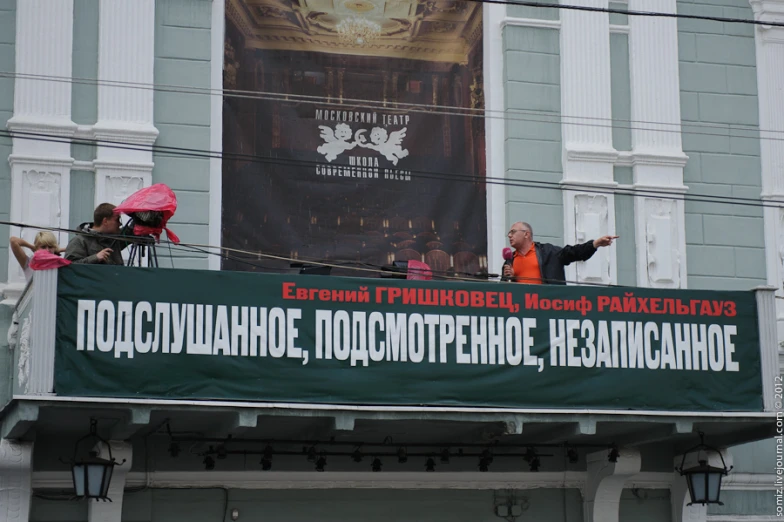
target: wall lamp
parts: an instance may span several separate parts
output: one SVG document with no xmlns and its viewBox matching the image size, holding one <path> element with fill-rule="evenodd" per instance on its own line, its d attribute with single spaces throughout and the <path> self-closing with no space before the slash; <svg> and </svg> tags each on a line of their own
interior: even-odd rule
<svg viewBox="0 0 784 522">
<path fill-rule="evenodd" d="M 112 501 L 107 495 L 111 480 L 114 466 L 123 464 L 126 460 L 118 462 L 113 458 L 110 444 L 97 434 L 97 421 L 93 418 L 90 422 L 90 433 L 86 435 L 77 441 L 74 448 L 74 454 L 70 462 L 75 493 L 75 499 L 93 499 L 101 501 Z M 103 443 L 108 450 L 109 458 L 105 459 L 98 456 L 96 448 L 99 443 Z M 92 444 L 87 452 L 87 456 L 79 451 L 79 447 L 87 440 L 91 440 Z"/>
<path fill-rule="evenodd" d="M 684 453 L 680 468 L 676 468 L 680 475 L 686 477 L 687 484 L 691 502 L 687 505 L 698 504 L 713 504 L 724 505 L 720 500 L 721 484 L 722 478 L 727 475 L 733 467 L 727 467 L 720 450 L 704 444 L 704 432 L 699 432 L 701 443 Z M 711 450 L 719 455 L 722 464 L 721 468 L 708 465 L 707 460 L 707 454 Z M 695 452 L 698 465 L 684 469 L 685 462 L 687 455 Z"/>
</svg>

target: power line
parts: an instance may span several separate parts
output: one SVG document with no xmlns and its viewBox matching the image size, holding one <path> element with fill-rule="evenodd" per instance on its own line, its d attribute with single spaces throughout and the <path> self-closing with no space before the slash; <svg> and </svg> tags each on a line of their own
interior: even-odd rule
<svg viewBox="0 0 784 522">
<path fill-rule="evenodd" d="M 373 110 L 399 110 L 417 114 L 455 116 L 493 120 L 516 121 L 574 126 L 620 129 L 702 136 L 749 138 L 774 141 L 784 141 L 784 137 L 778 138 L 769 135 L 784 135 L 784 130 L 762 129 L 758 125 L 731 123 L 721 123 L 684 120 L 680 122 L 662 122 L 632 119 L 577 116 L 531 109 L 514 109 L 494 110 L 482 108 L 477 109 L 448 105 L 407 103 L 402 102 L 348 98 L 332 99 L 319 96 L 275 92 L 204 88 L 150 83 L 127 82 L 7 72 L 0 72 L 0 77 L 28 79 L 32 80 L 95 85 L 104 85 L 109 87 L 139 89 L 180 94 L 191 94 L 248 100 L 292 103 L 296 102 L 317 104 L 326 107 L 334 107 L 350 113 L 360 109 Z M 684 129 L 683 127 L 693 127 L 718 130 L 716 132 L 702 132 Z M 526 115 L 539 116 L 546 119 L 530 119 Z M 732 134 L 733 130 L 743 132 L 740 134 Z M 651 125 L 646 127 L 638 125 Z"/>
<path fill-rule="evenodd" d="M 766 21 L 728 17 L 724 17 L 700 15 L 692 15 L 677 13 L 654 12 L 646 11 L 637 11 L 625 9 L 596 7 L 520 0 L 466 0 L 479 3 L 523 6 L 540 8 L 572 10 L 597 13 L 620 14 L 629 16 L 652 17 L 686 19 L 745 24 L 775 27 L 784 27 L 784 22 Z"/>
<path fill-rule="evenodd" d="M 674 194 L 668 191 L 651 188 L 634 188 L 620 187 L 612 189 L 572 184 L 563 181 L 551 182 L 536 180 L 512 180 L 497 177 L 430 171 L 410 170 L 412 177 L 445 181 L 454 181 L 529 188 L 542 188 L 554 190 L 636 197 L 644 197 L 652 199 L 681 199 L 688 202 L 701 203 L 728 204 L 764 208 L 781 208 L 782 204 L 753 198 L 743 198 L 735 196 L 725 196 L 694 194 Z M 335 165 L 318 161 L 280 158 L 239 153 L 217 152 L 204 149 L 193 149 L 167 146 L 130 144 L 104 139 L 79 139 L 47 134 L 0 130 L 0 136 L 14 137 L 36 141 L 45 141 L 81 144 L 136 151 L 150 152 L 168 156 L 208 159 L 233 159 L 268 165 L 275 165 L 290 168 L 313 167 L 351 167 L 343 164 Z"/>
<path fill-rule="evenodd" d="M 388 275 L 395 273 L 384 269 L 378 265 L 350 260 L 336 260 L 332 263 L 313 258 L 295 258 L 260 252 L 206 244 L 188 243 L 174 243 L 168 240 L 161 240 L 159 244 L 169 245 L 169 251 L 200 253 L 216 256 L 258 268 L 279 273 L 286 269 L 279 267 L 266 266 L 241 257 L 235 254 L 243 254 L 258 259 L 264 259 L 294 263 L 299 263 L 354 271 L 369 274 Z M 438 279 L 468 282 L 484 281 L 501 277 L 497 274 L 488 274 L 484 276 L 477 276 L 470 274 L 451 271 L 437 270 L 430 267 L 429 272 Z M 48 226 L 44 226 L 0 220 L 0 225 L 70 233 L 78 235 L 92 235 L 84 230 Z M 105 238 L 132 243 L 149 244 L 149 237 L 112 234 L 101 234 Z M 585 286 L 610 287 L 628 287 L 628 285 L 548 279 L 541 279 L 546 283 L 570 283 Z M 214 249 L 220 252 L 213 252 L 208 249 Z M 173 264 L 175 257 L 170 255 Z M 360 264 L 365 266 L 354 266 Z"/>
</svg>

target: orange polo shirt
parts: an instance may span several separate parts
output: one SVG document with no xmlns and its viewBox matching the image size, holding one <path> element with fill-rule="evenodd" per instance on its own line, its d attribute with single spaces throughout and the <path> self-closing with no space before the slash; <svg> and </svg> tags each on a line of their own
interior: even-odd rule
<svg viewBox="0 0 784 522">
<path fill-rule="evenodd" d="M 538 262 L 535 249 L 535 245 L 532 242 L 530 249 L 524 254 L 514 253 L 513 264 L 513 272 L 517 282 L 528 284 L 542 284 L 541 277 L 541 271 Z"/>
</svg>

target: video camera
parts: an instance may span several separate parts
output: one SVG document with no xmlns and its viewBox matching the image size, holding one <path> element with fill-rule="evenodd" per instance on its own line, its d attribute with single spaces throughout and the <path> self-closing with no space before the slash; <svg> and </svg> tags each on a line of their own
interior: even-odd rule
<svg viewBox="0 0 784 522">
<path fill-rule="evenodd" d="M 179 243 L 179 239 L 166 226 L 168 221 L 175 213 L 177 206 L 176 196 L 172 190 L 164 184 L 156 184 L 144 188 L 132 194 L 118 206 L 113 211 L 118 214 L 122 213 L 130 217 L 123 230 L 123 234 L 139 236 L 142 240 L 134 242 L 131 247 L 130 264 L 144 256 L 144 248 L 150 248 L 150 266 L 157 266 L 157 256 L 154 245 L 160 238 L 161 233 L 165 230 L 170 240 L 175 243 Z"/>
</svg>

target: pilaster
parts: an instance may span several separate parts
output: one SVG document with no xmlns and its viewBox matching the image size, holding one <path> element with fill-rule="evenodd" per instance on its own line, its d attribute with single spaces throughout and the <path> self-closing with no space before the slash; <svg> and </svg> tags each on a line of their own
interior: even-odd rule
<svg viewBox="0 0 784 522">
<path fill-rule="evenodd" d="M 664 288 L 685 288 L 687 281 L 685 227 L 683 169 L 688 159 L 682 151 L 677 21 L 673 18 L 631 16 L 629 20 L 630 75 L 631 85 L 632 157 L 635 190 L 639 193 L 635 200 L 635 216 L 637 256 L 637 279 L 640 286 Z M 629 0 L 629 10 L 676 13 L 676 0 Z M 646 191 L 656 191 L 649 198 Z M 662 196 L 661 192 L 670 193 L 671 197 Z"/>
<path fill-rule="evenodd" d="M 760 133 L 760 145 L 762 176 L 762 198 L 769 206 L 764 209 L 764 217 L 767 275 L 768 283 L 777 288 L 778 297 L 784 297 L 784 143 L 780 138 L 784 131 L 784 69 L 781 65 L 784 61 L 784 28 L 763 25 L 756 27 L 755 33 Z M 784 22 L 784 0 L 751 0 L 751 4 L 756 20 Z M 778 340 L 784 340 L 784 300 L 778 299 L 777 307 Z"/>
<path fill-rule="evenodd" d="M 14 133 L 12 153 L 9 159 L 11 166 L 11 221 L 25 223 L 43 227 L 67 228 L 69 215 L 71 154 L 69 138 L 75 133 L 76 126 L 71 120 L 71 87 L 73 23 L 73 0 L 52 1 L 42 0 L 18 2 L 16 13 L 16 73 L 14 93 L 14 114 L 7 124 L 8 129 Z M 24 275 L 17 263 L 8 262 L 8 283 L 24 284 Z M 32 243 L 37 230 L 29 228 L 10 227 L 10 235 L 19 235 Z M 56 233 L 61 244 L 67 241 L 67 233 Z"/>
<path fill-rule="evenodd" d="M 101 0 L 99 17 L 98 120 L 93 129 L 95 137 L 99 142 L 95 163 L 96 180 L 95 187 L 95 203 L 109 202 L 117 205 L 135 191 L 152 183 L 152 152 L 150 148 L 159 134 L 153 124 L 154 42 L 155 0 Z"/>
<path fill-rule="evenodd" d="M 564 205 L 565 243 L 572 244 L 615 232 L 613 165 L 619 155 L 612 146 L 610 65 L 610 27 L 608 14 L 561 9 L 561 97 L 563 156 Z M 601 249 L 588 261 L 567 267 L 567 279 L 580 282 L 611 283 L 616 281 L 615 249 Z M 608 8 L 608 0 L 579 0 L 578 4 L 590 7 Z"/>
<path fill-rule="evenodd" d="M 503 118 L 491 117 L 495 114 L 503 114 L 505 110 L 505 94 L 504 60 L 498 58 L 504 56 L 503 35 L 502 24 L 506 15 L 506 5 L 484 3 L 483 7 L 484 39 L 484 79 L 486 120 L 485 118 L 487 157 L 487 177 L 496 180 L 506 179 L 505 155 L 506 141 L 506 123 Z M 501 255 L 503 247 L 507 246 L 506 237 L 508 223 L 506 221 L 506 188 L 504 183 L 487 183 L 488 241 L 488 266 L 491 272 L 501 266 L 503 262 Z"/>
<path fill-rule="evenodd" d="M 638 449 L 630 448 L 622 448 L 616 462 L 609 462 L 607 451 L 600 451 L 587 455 L 588 468 L 583 501 L 583 522 L 618 522 L 621 493 L 627 480 L 641 470 L 641 457 Z"/>
<path fill-rule="evenodd" d="M 0 522 L 27 522 L 29 518 L 32 495 L 32 455 L 33 443 L 17 442 L 7 439 L 0 439 Z"/>
<path fill-rule="evenodd" d="M 88 506 L 88 522 L 121 522 L 124 493 L 128 473 L 132 464 L 132 446 L 129 442 L 110 441 L 112 457 L 118 462 L 123 464 L 114 467 L 107 496 L 112 502 L 101 502 L 91 501 Z M 109 459 L 109 453 L 105 445 L 100 444 L 99 451 L 99 457 Z"/>
</svg>

